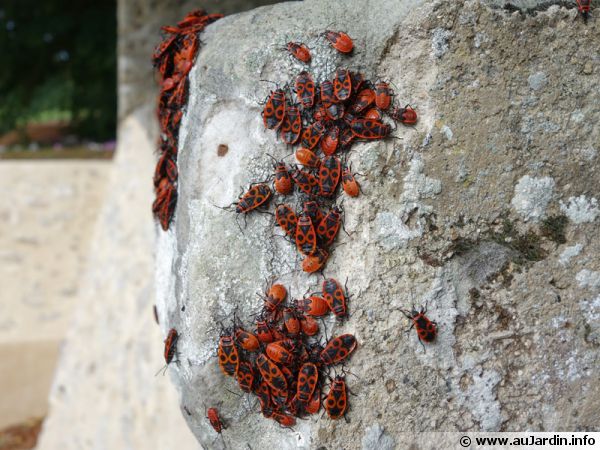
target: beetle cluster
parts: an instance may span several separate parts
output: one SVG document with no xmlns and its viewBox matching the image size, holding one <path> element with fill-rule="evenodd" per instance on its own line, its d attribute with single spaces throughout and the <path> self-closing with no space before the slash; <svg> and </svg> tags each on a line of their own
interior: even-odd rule
<svg viewBox="0 0 600 450">
<path fill-rule="evenodd" d="M 301 165 L 317 168 L 321 163 L 316 153 L 320 142 L 320 149 L 326 157 L 333 155 L 339 150 L 348 150 L 354 140 L 372 140 L 383 139 L 389 135 L 392 127 L 382 119 L 386 111 L 394 121 L 409 125 L 416 124 L 417 118 L 415 110 L 408 105 L 404 107 L 392 106 L 393 91 L 387 82 L 381 80 L 375 83 L 365 79 L 361 73 L 339 67 L 330 78 L 316 84 L 309 71 L 301 71 L 296 77 L 293 90 L 297 103 L 292 103 L 293 96 L 288 94 L 289 87 L 275 89 L 268 96 L 262 114 L 265 128 L 276 130 L 286 144 L 293 145 L 300 143 L 301 147 L 296 153 L 296 158 Z M 310 195 L 323 194 L 315 185 L 310 189 L 299 186 L 302 191 Z M 331 195 L 328 191 L 324 196 Z"/>
<path fill-rule="evenodd" d="M 276 205 L 275 214 L 276 223 L 285 233 L 288 238 L 294 243 L 298 251 L 303 255 L 302 268 L 304 272 L 313 273 L 322 269 L 329 256 L 329 247 L 333 243 L 342 223 L 342 208 L 335 205 L 325 215 L 316 201 L 304 201 L 302 212 L 297 215 L 289 204 Z"/>
<path fill-rule="evenodd" d="M 173 216 L 177 200 L 177 182 L 178 174 L 176 161 L 177 157 L 179 127 L 187 97 L 188 84 L 187 76 L 193 65 L 200 43 L 198 35 L 209 24 L 222 17 L 221 13 L 209 15 L 202 10 L 195 10 L 186 15 L 184 19 L 175 26 L 165 26 L 161 28 L 165 35 L 162 42 L 158 45 L 153 54 L 152 61 L 160 76 L 160 90 L 157 111 L 161 134 L 158 145 L 160 156 L 157 163 L 153 180 L 156 196 L 151 209 L 165 231 L 167 230 Z"/>
<path fill-rule="evenodd" d="M 301 268 L 309 274 L 323 269 L 342 223 L 343 209 L 334 201 L 340 187 L 348 197 L 358 197 L 361 188 L 341 152 L 348 152 L 355 141 L 385 139 L 392 132 L 392 122 L 413 125 L 417 120 L 417 114 L 411 106 L 394 106 L 394 94 L 388 83 L 382 80 L 373 83 L 360 73 L 339 67 L 329 78 L 317 83 L 307 70 L 300 71 L 293 83 L 274 90 L 266 98 L 262 112 L 264 127 L 276 132 L 285 144 L 300 147 L 294 152 L 298 165 L 291 166 L 274 158 L 274 173 L 269 180 L 252 184 L 234 205 L 237 214 L 246 214 L 268 205 L 275 193 L 282 196 L 293 195 L 296 185 L 301 207 L 282 202 L 275 207 L 275 222 L 304 257 Z M 225 375 L 234 377 L 241 390 L 258 398 L 263 416 L 274 420 L 285 427 L 293 426 L 297 419 L 317 413 L 322 405 L 331 419 L 343 418 L 348 408 L 347 388 L 343 371 L 330 376 L 333 367 L 346 361 L 358 344 L 352 334 L 343 334 L 320 343 L 318 319 L 331 313 L 341 320 L 347 316 L 348 291 L 332 277 L 323 281 L 321 292 L 288 301 L 288 292 L 282 284 L 272 284 L 263 296 L 264 305 L 249 328 L 234 316 L 232 327 L 222 329 L 217 350 L 219 368 Z M 158 112 L 162 134 L 160 144 L 161 154 L 154 177 L 157 197 L 152 208 L 163 228 L 168 229 L 176 204 L 177 158 L 177 136 L 183 108 L 187 99 L 187 77 L 199 46 L 198 33 L 222 15 L 208 15 L 199 10 L 189 14 L 174 27 L 163 27 L 166 37 L 155 51 L 153 60 L 162 78 Z M 436 324 L 414 309 L 403 312 L 413 323 L 422 342 L 433 342 L 437 332 Z M 321 34 L 339 53 L 350 55 L 355 47 L 352 39 L 344 32 L 328 30 Z M 179 333 L 171 328 L 165 342 L 164 356 L 167 365 L 176 359 Z M 288 42 L 286 48 L 293 57 L 306 64 L 311 62 L 310 49 L 302 43 Z M 208 408 L 207 417 L 218 434 L 225 428 L 215 408 Z M 328 393 L 321 394 L 327 378 L 330 382 Z"/>
<path fill-rule="evenodd" d="M 339 185 L 349 197 L 357 197 L 361 191 L 355 175 L 338 154 L 349 150 L 354 141 L 385 139 L 390 133 L 393 127 L 383 119 L 386 111 L 392 120 L 408 125 L 416 124 L 417 118 L 415 110 L 407 104 L 404 108 L 392 105 L 393 91 L 386 81 L 370 82 L 359 72 L 338 68 L 330 79 L 317 83 L 306 69 L 297 75 L 293 88 L 286 86 L 272 91 L 266 99 L 262 113 L 264 128 L 276 131 L 286 145 L 300 145 L 294 154 L 300 166 L 290 167 L 283 161 L 274 160 L 273 191 L 267 182 L 253 184 L 234 204 L 236 213 L 245 214 L 267 205 L 274 193 L 285 196 L 293 194 L 295 185 L 303 200 L 301 209 L 286 203 L 278 204 L 275 209 L 275 221 L 303 256 L 302 269 L 310 273 L 321 270 L 329 257 L 330 249 L 341 226 L 343 210 L 340 205 L 332 204 Z M 340 53 L 350 53 L 353 48 L 352 39 L 345 33 L 328 30 L 322 34 Z M 311 61 L 310 50 L 302 43 L 288 42 L 286 47 L 292 56 L 305 64 Z M 320 206 L 327 206 L 328 210 L 322 211 Z"/>
<path fill-rule="evenodd" d="M 322 269 L 329 256 L 329 250 L 335 239 L 342 224 L 342 217 L 343 211 L 341 205 L 334 205 L 326 212 L 322 210 L 322 205 L 316 200 L 305 199 L 302 203 L 302 211 L 296 211 L 294 207 L 286 203 L 275 205 L 275 225 L 280 227 L 287 237 L 304 257 L 301 265 L 304 272 L 313 273 Z M 234 205 L 236 213 L 245 214 L 267 204 L 273 195 L 271 188 L 267 183 L 257 183 L 249 188 Z M 274 186 L 276 192 L 281 194 L 283 190 L 281 186 L 283 182 L 291 188 L 291 184 L 285 163 L 277 161 Z M 322 166 L 321 172 L 329 170 Z M 299 169 L 298 172 L 312 176 Z M 355 184 L 357 192 L 359 187 Z"/>
<path fill-rule="evenodd" d="M 323 401 L 321 397 L 321 386 L 326 375 L 326 369 L 346 361 L 357 345 L 356 337 L 348 333 L 332 338 L 323 346 L 318 341 L 319 325 L 315 319 L 331 313 L 342 320 L 347 314 L 347 295 L 343 286 L 332 277 L 323 281 L 322 292 L 287 302 L 288 292 L 282 284 L 272 284 L 265 293 L 263 307 L 254 322 L 252 331 L 246 331 L 236 318 L 232 327 L 222 331 L 218 346 L 218 361 L 221 370 L 225 375 L 235 377 L 241 391 L 258 396 L 263 416 L 274 420 L 284 426 L 293 426 L 297 417 L 302 417 L 319 412 L 322 403 L 329 417 L 336 420 L 344 415 L 348 405 L 346 395 L 347 391 L 344 376 L 337 376 L 331 380 L 330 388 Z"/>
</svg>

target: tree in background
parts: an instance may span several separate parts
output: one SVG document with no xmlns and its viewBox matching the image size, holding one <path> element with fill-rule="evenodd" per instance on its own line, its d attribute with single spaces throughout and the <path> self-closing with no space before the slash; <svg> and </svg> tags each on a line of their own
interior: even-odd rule
<svg viewBox="0 0 600 450">
<path fill-rule="evenodd" d="M 81 138 L 101 141 L 115 138 L 116 121 L 116 0 L 80 0 L 69 2 L 62 0 L 5 0 L 0 3 L 0 47 L 3 57 L 0 73 L 0 134 L 32 121 L 66 120 L 71 124 L 73 132 Z"/>
</svg>

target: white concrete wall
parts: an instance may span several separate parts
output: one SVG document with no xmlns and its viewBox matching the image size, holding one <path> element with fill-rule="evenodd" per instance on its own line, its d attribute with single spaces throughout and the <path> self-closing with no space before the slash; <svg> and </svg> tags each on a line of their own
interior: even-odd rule
<svg viewBox="0 0 600 450">
<path fill-rule="evenodd" d="M 110 187 L 94 230 L 86 271 L 82 280 L 74 318 L 69 327 L 66 341 L 62 350 L 50 398 L 50 412 L 45 422 L 38 449 L 191 449 L 199 447 L 182 418 L 175 389 L 166 377 L 154 375 L 163 364 L 163 337 L 153 318 L 153 248 L 156 229 L 150 210 L 153 195 L 151 177 L 155 160 L 153 148 L 154 142 L 147 130 L 152 112 L 139 110 L 123 121 L 120 128 L 117 151 L 108 183 Z"/>
<path fill-rule="evenodd" d="M 78 284 L 89 247 L 92 230 L 106 191 L 106 182 L 111 161 L 30 161 L 0 161 L 0 230 L 0 365 L 0 385 L 3 391 L 0 401 L 0 429 L 33 417 L 41 417 L 47 412 L 47 396 L 55 365 L 60 343 L 67 331 L 73 310 L 77 302 Z"/>
</svg>

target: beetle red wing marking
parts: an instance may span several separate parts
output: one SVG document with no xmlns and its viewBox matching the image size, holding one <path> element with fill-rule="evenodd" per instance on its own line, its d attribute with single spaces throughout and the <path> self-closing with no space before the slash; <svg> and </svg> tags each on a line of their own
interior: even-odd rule
<svg viewBox="0 0 600 450">
<path fill-rule="evenodd" d="M 278 129 L 282 124 L 285 117 L 286 106 L 285 91 L 278 89 L 271 93 L 266 102 L 263 112 L 263 119 L 265 128 L 270 129 Z"/>
<path fill-rule="evenodd" d="M 219 341 L 218 352 L 219 365 L 224 374 L 230 376 L 234 376 L 237 374 L 239 366 L 239 357 L 237 349 L 231 336 L 222 336 Z"/>
</svg>

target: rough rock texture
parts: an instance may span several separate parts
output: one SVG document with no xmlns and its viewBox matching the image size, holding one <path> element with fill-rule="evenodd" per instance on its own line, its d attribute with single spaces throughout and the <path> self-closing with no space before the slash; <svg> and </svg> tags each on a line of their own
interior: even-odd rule
<svg viewBox="0 0 600 450">
<path fill-rule="evenodd" d="M 369 15 L 348 3 L 311 0 L 262 8 L 220 21 L 206 31 L 204 51 L 191 74 L 190 101 L 180 134 L 180 198 L 173 228 L 158 241 L 157 298 L 165 331 L 172 326 L 180 332 L 179 361 L 168 369 L 180 391 L 186 418 L 198 440 L 210 449 L 221 445 L 204 417 L 204 405 L 217 407 L 232 427 L 224 434 L 228 448 L 360 448 L 374 448 L 408 442 L 399 433 L 416 431 L 589 430 L 596 428 L 600 402 L 598 387 L 600 348 L 600 244 L 596 231 L 597 225 L 599 118 L 598 21 L 592 18 L 586 26 L 575 10 L 533 1 L 530 13 L 491 8 L 477 1 L 426 2 L 387 0 L 369 1 Z M 346 332 L 355 333 L 361 345 L 349 362 L 351 399 L 348 423 L 316 417 L 300 421 L 291 432 L 261 417 L 257 406 L 226 391 L 237 389 L 235 381 L 220 374 L 215 356 L 220 322 L 230 320 L 235 309 L 242 318 L 258 310 L 262 301 L 255 296 L 268 276 L 282 280 L 296 297 L 316 286 L 322 278 L 301 273 L 295 250 L 281 238 L 273 238 L 272 217 L 251 214 L 242 233 L 233 214 L 214 207 L 234 202 L 240 186 L 266 178 L 271 166 L 267 153 L 282 157 L 290 152 L 269 132 L 263 132 L 259 103 L 272 88 L 260 78 L 286 84 L 303 68 L 276 47 L 287 38 L 302 40 L 313 48 L 314 60 L 309 69 L 320 79 L 339 65 L 362 69 L 369 79 L 379 76 L 392 80 L 399 103 L 411 103 L 421 115 L 415 128 L 398 127 L 396 140 L 355 145 L 350 157 L 354 170 L 362 173 L 363 197 L 344 201 L 346 229 L 324 273 L 349 282 L 352 316 L 342 327 L 330 319 L 328 335 Z M 428 304 L 428 316 L 439 324 L 438 341 L 424 352 L 398 309 Z M 335 54 L 317 35 L 328 26 L 348 30 L 355 39 L 356 51 L 352 59 Z M 220 158 L 217 145 L 228 144 L 229 152 Z"/>
</svg>

